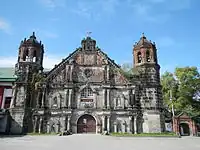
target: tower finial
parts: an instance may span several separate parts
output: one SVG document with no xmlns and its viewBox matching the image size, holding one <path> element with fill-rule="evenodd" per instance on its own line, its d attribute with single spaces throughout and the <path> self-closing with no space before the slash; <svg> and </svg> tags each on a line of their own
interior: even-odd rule
<svg viewBox="0 0 200 150">
<path fill-rule="evenodd" d="M 34 31 L 30 37 L 31 38 L 36 39 L 35 33 Z"/>
<path fill-rule="evenodd" d="M 142 37 L 145 37 L 144 32 L 142 33 Z"/>
<path fill-rule="evenodd" d="M 86 37 L 90 37 L 90 36 L 92 32 L 90 31 L 89 30 L 86 34 Z"/>
</svg>

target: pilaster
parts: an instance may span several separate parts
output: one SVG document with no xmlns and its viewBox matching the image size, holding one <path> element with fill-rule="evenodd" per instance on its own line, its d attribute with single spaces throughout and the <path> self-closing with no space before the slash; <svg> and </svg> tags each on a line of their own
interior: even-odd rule
<svg viewBox="0 0 200 150">
<path fill-rule="evenodd" d="M 69 89 L 69 95 L 68 104 L 68 108 L 71 108 L 71 104 L 72 96 L 72 89 Z"/>
<path fill-rule="evenodd" d="M 107 100 L 106 98 L 107 102 L 107 109 L 111 108 L 110 107 L 110 89 L 107 89 Z"/>
<path fill-rule="evenodd" d="M 70 120 L 71 116 L 69 115 L 68 114 L 67 121 L 67 130 L 68 130 L 72 129 L 70 127 Z"/>
<path fill-rule="evenodd" d="M 107 116 L 107 131 L 110 132 L 110 116 Z"/>
<path fill-rule="evenodd" d="M 102 121 L 102 132 L 104 132 L 105 128 L 105 116 L 103 116 L 101 117 Z"/>
<path fill-rule="evenodd" d="M 134 134 L 137 134 L 137 116 L 134 116 Z"/>
</svg>

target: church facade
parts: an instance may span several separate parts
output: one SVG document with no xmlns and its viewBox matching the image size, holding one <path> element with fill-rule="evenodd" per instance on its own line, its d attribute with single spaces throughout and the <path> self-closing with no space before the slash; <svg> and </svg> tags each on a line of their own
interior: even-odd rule
<svg viewBox="0 0 200 150">
<path fill-rule="evenodd" d="M 25 39 L 20 43 L 19 52 L 17 63 L 15 67 L 16 70 L 17 80 L 13 89 L 13 98 L 11 103 L 10 114 L 12 118 L 10 132 L 16 134 L 31 132 L 44 133 L 58 133 L 69 129 L 73 133 L 103 133 L 104 131 L 126 133 L 158 133 L 164 131 L 164 121 L 162 109 L 163 105 L 160 81 L 160 75 L 159 71 L 160 67 L 158 63 L 155 43 L 152 43 L 143 35 L 137 43 L 133 47 L 133 57 L 134 73 L 128 77 L 123 73 L 122 69 L 99 48 L 96 45 L 96 41 L 88 36 L 81 41 L 81 46 L 64 59 L 51 70 L 47 72 L 43 72 L 43 61 L 44 47 L 42 43 L 37 41 L 34 33 L 29 39 Z"/>
</svg>

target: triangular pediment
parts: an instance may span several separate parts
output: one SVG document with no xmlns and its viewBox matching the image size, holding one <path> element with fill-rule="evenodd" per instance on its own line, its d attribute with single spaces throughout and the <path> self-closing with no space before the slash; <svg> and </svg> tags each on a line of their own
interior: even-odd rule
<svg viewBox="0 0 200 150">
<path fill-rule="evenodd" d="M 115 63 L 114 60 L 110 59 L 100 48 L 96 47 L 91 50 L 84 50 L 83 47 L 79 47 L 81 48 L 78 48 L 72 53 L 67 57 L 64 59 L 57 65 L 47 74 L 47 78 L 51 80 L 63 82 L 66 81 L 67 76 L 70 76 L 67 78 L 72 78 L 73 75 L 73 81 L 78 82 L 105 82 L 105 76 L 109 76 L 109 80 L 115 83 L 116 84 L 126 84 L 130 81 L 125 77 L 121 71 L 121 70 L 120 66 Z M 89 80 L 90 78 L 90 81 L 86 81 Z M 72 72 L 71 74 L 69 73 Z"/>
</svg>

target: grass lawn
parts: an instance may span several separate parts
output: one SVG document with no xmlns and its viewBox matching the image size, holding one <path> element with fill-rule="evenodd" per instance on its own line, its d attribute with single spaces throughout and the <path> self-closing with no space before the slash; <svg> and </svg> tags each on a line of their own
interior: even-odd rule
<svg viewBox="0 0 200 150">
<path fill-rule="evenodd" d="M 43 135 L 50 136 L 55 135 L 59 135 L 59 133 L 27 133 L 26 135 L 38 136 Z"/>
<path fill-rule="evenodd" d="M 174 133 L 144 133 L 138 134 L 124 133 L 110 133 L 111 136 L 117 136 L 124 137 L 122 136 L 127 137 L 179 137 Z"/>
</svg>

